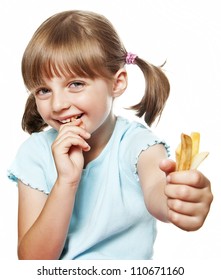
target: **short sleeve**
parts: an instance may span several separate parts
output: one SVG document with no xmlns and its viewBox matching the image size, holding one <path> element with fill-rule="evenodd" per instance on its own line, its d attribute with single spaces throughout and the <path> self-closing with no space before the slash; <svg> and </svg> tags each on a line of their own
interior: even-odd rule
<svg viewBox="0 0 221 280">
<path fill-rule="evenodd" d="M 8 178 L 17 183 L 19 179 L 25 184 L 35 189 L 42 191 L 47 194 L 50 192 L 51 186 L 49 185 L 47 175 L 50 171 L 48 169 L 50 157 L 52 159 L 50 143 L 46 140 L 44 133 L 40 133 L 33 133 L 20 147 L 14 160 L 9 168 L 8 173 Z"/>
<path fill-rule="evenodd" d="M 123 151 L 123 155 L 124 161 L 129 163 L 130 172 L 132 172 L 135 176 L 138 181 L 139 179 L 137 172 L 137 165 L 139 157 L 143 150 L 144 151 L 148 149 L 148 148 L 157 144 L 162 144 L 164 147 L 166 151 L 168 158 L 170 155 L 170 148 L 168 144 L 162 139 L 158 137 L 151 131 L 149 127 L 146 127 L 141 124 L 137 124 L 136 128 L 131 129 L 133 130 L 127 132 L 127 137 L 124 137 L 122 143 L 124 147 L 129 147 Z"/>
</svg>

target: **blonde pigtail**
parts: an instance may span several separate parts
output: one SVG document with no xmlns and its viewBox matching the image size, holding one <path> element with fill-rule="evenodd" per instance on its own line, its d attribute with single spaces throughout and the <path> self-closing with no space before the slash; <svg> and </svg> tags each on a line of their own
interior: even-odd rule
<svg viewBox="0 0 221 280">
<path fill-rule="evenodd" d="M 30 134 L 31 134 L 34 132 L 39 132 L 43 130 L 44 128 L 48 126 L 44 121 L 38 112 L 36 104 L 34 95 L 32 94 L 30 94 L 26 102 L 24 113 L 22 119 L 22 129 Z"/>
<path fill-rule="evenodd" d="M 133 64 L 135 64 L 142 70 L 145 80 L 145 93 L 143 97 L 139 103 L 130 107 L 130 108 L 136 111 L 136 115 L 139 117 L 145 116 L 144 117 L 145 122 L 150 126 L 151 126 L 157 117 L 160 117 L 163 110 L 166 102 L 169 96 L 170 89 L 170 85 L 168 80 L 166 76 L 162 70 L 161 67 L 157 67 L 149 63 L 138 57 L 137 56 L 134 60 Z"/>
</svg>

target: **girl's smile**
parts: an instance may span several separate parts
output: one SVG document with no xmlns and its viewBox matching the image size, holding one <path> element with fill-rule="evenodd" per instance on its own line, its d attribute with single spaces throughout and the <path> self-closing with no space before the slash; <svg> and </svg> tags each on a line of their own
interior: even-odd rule
<svg viewBox="0 0 221 280">
<path fill-rule="evenodd" d="M 110 138 L 115 126 L 116 119 L 112 112 L 113 102 L 114 98 L 120 95 L 125 91 L 127 84 L 127 75 L 125 69 L 121 68 L 114 76 L 112 80 L 108 80 L 100 78 L 93 79 L 77 77 L 69 78 L 62 76 L 55 76 L 50 79 L 44 79 L 45 83 L 41 86 L 34 90 L 35 98 L 38 111 L 45 122 L 52 127 L 59 131 L 60 127 L 69 123 L 74 119 L 80 119 L 85 130 L 91 134 L 91 138 L 87 141 L 92 149 L 85 156 L 85 163 L 89 162 L 99 154 L 107 143 Z"/>
<path fill-rule="evenodd" d="M 46 123 L 57 130 L 59 130 L 60 126 L 71 121 L 72 118 L 77 119 L 81 119 L 88 132 L 93 133 L 102 125 L 111 112 L 112 108 L 113 98 L 112 83 L 101 79 L 96 79 L 94 80 L 86 78 L 81 78 L 67 79 L 64 77 L 58 77 L 56 76 L 51 79 L 45 79 L 45 85 L 35 90 L 36 105 L 40 114 Z"/>
</svg>

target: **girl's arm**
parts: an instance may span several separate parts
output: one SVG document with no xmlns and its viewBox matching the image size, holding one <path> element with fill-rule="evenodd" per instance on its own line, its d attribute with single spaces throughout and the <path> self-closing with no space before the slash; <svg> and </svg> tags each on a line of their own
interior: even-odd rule
<svg viewBox="0 0 221 280">
<path fill-rule="evenodd" d="M 39 191 L 25 185 L 20 180 L 18 184 L 19 192 L 18 226 L 18 255 L 19 259 L 58 259 L 63 249 L 71 217 L 74 204 L 76 190 L 55 184 L 49 196 Z"/>
<path fill-rule="evenodd" d="M 165 174 L 159 167 L 160 162 L 167 157 L 165 149 L 163 145 L 154 145 L 141 153 L 138 160 L 138 174 L 143 192 L 144 194 L 144 198 L 147 209 L 153 216 L 160 220 L 164 222 L 168 222 L 168 213 L 167 198 L 164 191 L 166 183 L 166 178 Z"/>
<path fill-rule="evenodd" d="M 75 201 L 75 197 L 83 168 L 84 162 L 82 151 L 88 151 L 90 148 L 85 140 L 90 137 L 79 120 L 76 120 L 70 123 L 62 125 L 56 138 L 52 146 L 52 151 L 58 175 L 55 183 L 49 196 L 39 191 L 26 186 L 21 182 L 18 183 L 19 191 L 18 230 L 18 255 L 20 259 L 58 259 L 64 246 Z"/>
<path fill-rule="evenodd" d="M 199 229 L 203 224 L 208 214 L 213 197 L 209 180 L 200 172 L 196 170 L 192 170 L 179 172 L 175 172 L 175 162 L 166 159 L 166 153 L 164 147 L 161 145 L 156 145 L 141 153 L 138 163 L 138 173 L 143 191 L 146 205 L 149 212 L 159 220 L 172 223 L 184 230 L 190 231 Z"/>
</svg>

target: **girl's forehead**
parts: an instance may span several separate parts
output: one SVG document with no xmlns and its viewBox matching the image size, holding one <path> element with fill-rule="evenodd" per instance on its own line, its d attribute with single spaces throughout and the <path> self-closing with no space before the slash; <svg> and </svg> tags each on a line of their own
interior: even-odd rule
<svg viewBox="0 0 221 280">
<path fill-rule="evenodd" d="M 78 76 L 80 75 L 75 74 L 71 75 L 73 74 L 63 75 L 64 74 L 58 75 L 54 74 L 53 76 L 49 77 L 43 77 L 43 80 L 45 84 L 49 84 L 55 82 L 55 83 L 59 83 L 66 84 L 66 83 L 76 79 L 80 79 L 89 80 L 89 78 Z"/>
<path fill-rule="evenodd" d="M 58 77 L 66 76 L 64 77 L 73 76 L 82 76 L 86 77 L 91 75 L 93 76 L 96 71 L 96 65 L 93 65 L 87 57 L 86 59 L 82 53 L 80 58 L 74 52 L 72 55 L 65 52 L 58 52 L 56 53 L 52 51 L 53 52 L 48 52 L 46 55 L 41 53 L 39 55 L 36 60 L 37 61 L 33 61 L 32 69 L 33 68 L 38 68 L 38 73 L 43 77 L 50 78 L 54 76 L 60 76 Z M 38 61 L 41 63 L 36 63 Z"/>
<path fill-rule="evenodd" d="M 81 76 L 83 75 L 83 71 L 82 70 L 81 71 L 79 66 L 77 67 L 72 66 L 74 65 L 69 65 L 68 63 L 64 63 L 64 61 L 59 61 L 55 62 L 51 62 L 45 63 L 42 67 L 42 72 L 41 70 L 42 76 L 42 78 L 47 79 L 53 79 L 54 77 L 65 78 L 76 77 L 80 75 Z"/>
<path fill-rule="evenodd" d="M 71 79 L 81 78 L 93 80 L 98 79 L 112 80 L 112 74 L 104 67 L 96 67 L 96 65 L 85 65 L 73 64 L 63 61 L 64 60 L 52 61 L 49 60 L 39 66 L 39 69 L 32 67 L 35 73 L 29 76 L 29 79 L 26 79 L 26 86 L 30 91 L 34 91 L 37 87 L 45 86 L 49 83 L 54 79 L 58 79 L 61 81 L 67 81 Z"/>
</svg>

